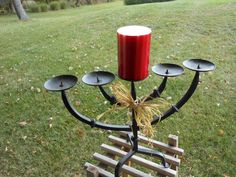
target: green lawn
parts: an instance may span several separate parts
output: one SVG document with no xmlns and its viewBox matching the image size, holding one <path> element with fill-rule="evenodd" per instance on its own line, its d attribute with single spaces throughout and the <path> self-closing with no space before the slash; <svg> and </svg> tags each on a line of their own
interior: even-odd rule
<svg viewBox="0 0 236 177">
<path fill-rule="evenodd" d="M 87 115 L 93 117 L 105 111 L 109 106 L 102 97 L 97 89 L 84 85 L 80 80 L 84 74 L 97 68 L 117 73 L 117 54 L 116 31 L 119 27 L 132 24 L 144 25 L 152 28 L 152 42 L 150 67 L 155 64 L 162 62 L 169 62 L 181 65 L 183 60 L 190 58 L 202 58 L 209 59 L 217 65 L 215 72 L 200 75 L 202 81 L 192 99 L 183 107 L 179 113 L 157 125 L 155 137 L 163 141 L 167 139 L 168 134 L 177 134 L 180 139 L 180 145 L 185 151 L 180 170 L 180 177 L 192 176 L 199 177 L 232 177 L 236 176 L 236 116 L 236 97 L 235 93 L 236 83 L 236 46 L 236 0 L 177 0 L 164 3 L 156 3 L 130 6 L 126 6 L 120 1 L 92 6 L 84 6 L 77 9 L 70 9 L 62 11 L 33 14 L 29 14 L 31 19 L 26 22 L 19 22 L 15 15 L 5 16 L 0 16 L 0 137 L 0 176 L 26 176 L 44 177 L 49 176 L 73 176 L 77 174 L 84 176 L 83 164 L 87 161 L 91 161 L 93 152 L 100 151 L 99 145 L 103 142 L 107 142 L 108 133 L 97 129 L 92 129 L 71 117 L 64 107 L 60 98 L 60 94 L 46 92 L 43 87 L 43 83 L 53 75 L 66 74 L 73 74 L 79 77 L 79 83 L 74 89 L 70 90 L 70 98 L 78 110 Z M 192 79 L 194 73 L 186 69 L 185 75 L 169 80 L 167 88 L 163 95 L 164 98 L 171 96 L 170 102 L 174 103 L 184 94 Z M 150 72 L 151 76 L 147 80 L 137 83 L 138 95 L 146 95 L 157 85 L 161 82 L 161 78 Z M 102 121 L 113 123 L 125 123 L 127 118 L 124 113 L 120 116 L 108 117 Z"/>
</svg>

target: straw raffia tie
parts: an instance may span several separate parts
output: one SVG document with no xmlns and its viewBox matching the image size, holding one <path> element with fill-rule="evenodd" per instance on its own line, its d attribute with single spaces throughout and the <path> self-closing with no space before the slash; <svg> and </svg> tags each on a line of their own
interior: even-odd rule
<svg viewBox="0 0 236 177">
<path fill-rule="evenodd" d="M 134 111 L 134 115 L 138 126 L 143 134 L 147 136 L 153 136 L 154 132 L 154 130 L 151 124 L 151 122 L 153 118 L 153 116 L 161 116 L 162 114 L 160 110 L 159 109 L 165 105 L 166 105 L 166 101 L 162 99 L 158 99 L 158 101 L 162 104 L 153 103 L 149 103 L 145 102 L 145 97 L 141 99 L 139 98 L 135 100 L 133 99 L 129 89 L 119 82 L 117 83 L 116 83 L 111 86 L 111 90 L 115 97 L 116 97 L 117 103 L 115 106 L 115 109 L 128 109 L 127 116 L 128 114 L 129 119 L 131 119 L 131 113 L 133 109 Z M 97 117 L 101 118 L 107 111 Z M 112 109 L 111 108 L 108 112 L 112 111 Z M 119 106 L 116 105 L 120 104 L 119 105 Z"/>
</svg>

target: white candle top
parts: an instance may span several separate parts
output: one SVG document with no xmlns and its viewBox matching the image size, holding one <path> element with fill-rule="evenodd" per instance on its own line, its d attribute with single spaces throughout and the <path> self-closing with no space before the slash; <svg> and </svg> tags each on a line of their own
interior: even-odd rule
<svg viewBox="0 0 236 177">
<path fill-rule="evenodd" d="M 129 36 L 139 36 L 146 35 L 151 33 L 151 29 L 147 27 L 143 26 L 131 25 L 133 26 L 125 26 L 118 29 L 117 32 L 118 33 L 122 35 Z"/>
</svg>

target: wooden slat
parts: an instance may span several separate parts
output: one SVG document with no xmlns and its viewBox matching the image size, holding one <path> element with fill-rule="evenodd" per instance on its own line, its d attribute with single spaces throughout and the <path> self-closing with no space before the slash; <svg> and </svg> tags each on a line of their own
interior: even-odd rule
<svg viewBox="0 0 236 177">
<path fill-rule="evenodd" d="M 168 144 L 171 146 L 178 147 L 178 136 L 172 135 L 170 134 L 168 137 Z M 178 167 L 174 165 L 172 165 L 171 168 L 172 169 L 178 172 Z M 178 158 L 178 155 L 173 154 L 169 153 L 169 155 L 171 155 L 177 158 Z"/>
<path fill-rule="evenodd" d="M 133 155 L 130 159 L 131 161 L 136 163 L 140 165 L 153 170 L 164 175 L 171 177 L 176 177 L 177 175 L 176 171 L 169 168 L 165 168 L 161 165 L 158 164 L 135 155 Z M 103 150 L 104 150 L 112 154 L 122 157 L 126 155 L 128 153 L 124 151 L 114 147 L 110 146 L 111 145 L 102 144 L 101 146 Z"/>
<path fill-rule="evenodd" d="M 147 144 L 150 142 L 152 143 L 154 147 L 159 148 L 162 150 L 182 156 L 184 154 L 184 150 L 178 147 L 173 147 L 165 143 L 158 141 L 145 137 L 141 135 L 138 135 L 140 142 Z M 121 131 L 120 133 L 119 131 L 119 134 L 125 137 L 127 136 L 128 132 Z"/>
<path fill-rule="evenodd" d="M 116 137 L 112 135 L 111 135 L 108 137 L 111 142 L 115 144 L 120 144 L 118 145 L 123 146 L 127 148 L 131 148 L 131 145 L 124 139 Z M 169 155 L 165 155 L 165 157 L 166 161 L 170 164 L 172 164 L 176 166 L 180 166 L 180 159 L 173 157 Z M 139 145 L 139 148 L 150 150 L 152 149 L 145 147 Z"/>
<path fill-rule="evenodd" d="M 130 167 L 126 165 L 123 165 L 121 169 L 121 171 L 136 177 L 152 177 L 151 175 L 143 172 L 134 168 Z M 112 159 L 100 154 L 96 153 L 94 153 L 93 157 L 97 160 L 102 162 L 103 163 L 104 163 L 114 168 L 115 168 L 116 164 L 117 166 L 118 161 Z"/>
<path fill-rule="evenodd" d="M 94 165 L 87 162 L 86 162 L 84 166 L 87 168 L 90 166 L 94 167 L 98 170 L 99 174 L 99 176 L 106 177 L 113 177 L 115 176 L 111 173 L 107 171 L 106 171 L 103 169 Z"/>
<path fill-rule="evenodd" d="M 97 168 L 93 166 L 89 165 L 91 166 L 88 166 L 86 170 L 87 172 L 87 177 L 99 177 L 99 172 Z"/>
</svg>

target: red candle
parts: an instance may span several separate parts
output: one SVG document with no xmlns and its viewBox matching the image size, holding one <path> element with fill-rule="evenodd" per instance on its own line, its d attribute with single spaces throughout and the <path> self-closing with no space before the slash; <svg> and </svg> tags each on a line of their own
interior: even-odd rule
<svg viewBox="0 0 236 177">
<path fill-rule="evenodd" d="M 126 27 L 122 27 L 117 30 L 118 46 L 118 73 L 119 77 L 125 80 L 133 81 L 137 81 L 145 79 L 148 75 L 148 69 L 150 52 L 151 30 L 150 28 L 142 26 L 124 26 Z"/>
</svg>

